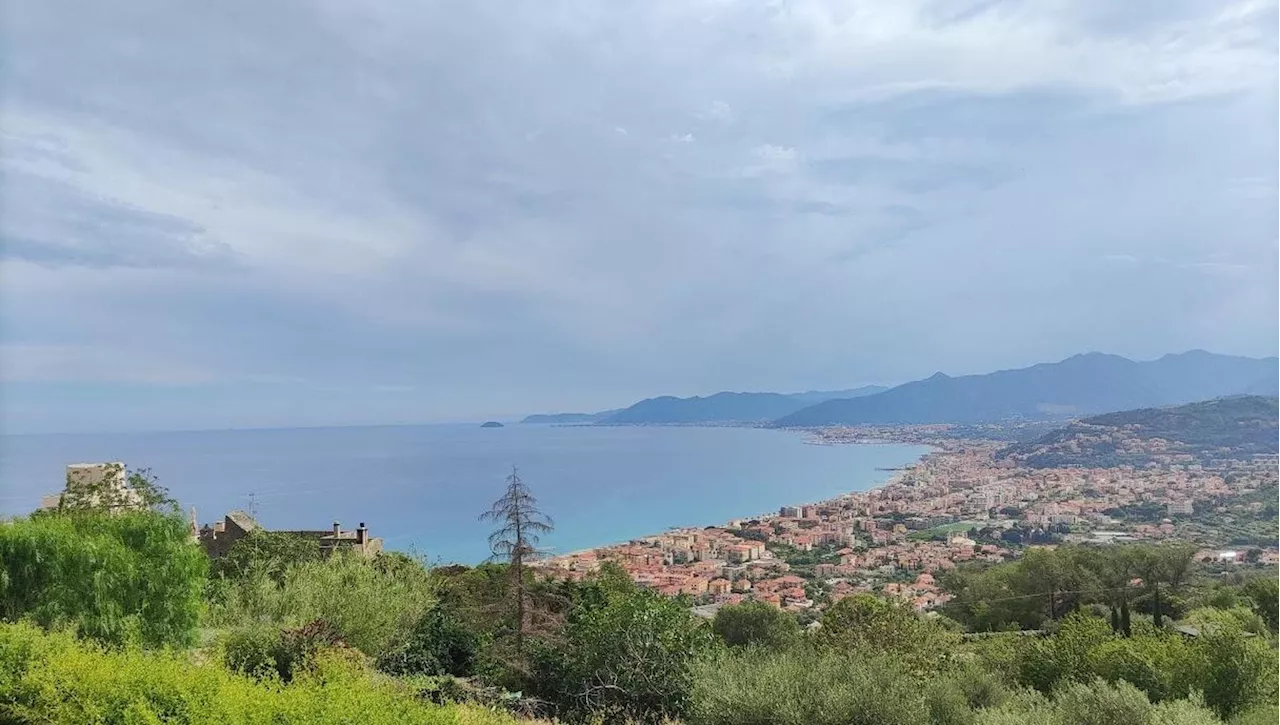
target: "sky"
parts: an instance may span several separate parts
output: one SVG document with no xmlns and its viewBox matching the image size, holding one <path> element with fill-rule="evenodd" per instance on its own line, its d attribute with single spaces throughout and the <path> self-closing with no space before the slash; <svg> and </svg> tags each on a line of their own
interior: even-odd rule
<svg viewBox="0 0 1280 725">
<path fill-rule="evenodd" d="M 1276 354 L 1277 338 L 1277 10 L 1274 2 L 1206 0 L 894 1 L 805 0 L 361 1 L 48 0 L 4 4 L 0 38 L 0 427 L 7 432 L 147 430 L 457 421 L 621 406 L 648 395 L 828 389 L 1016 367 L 1096 350 L 1145 359 L 1194 348 L 1252 356 Z"/>
</svg>

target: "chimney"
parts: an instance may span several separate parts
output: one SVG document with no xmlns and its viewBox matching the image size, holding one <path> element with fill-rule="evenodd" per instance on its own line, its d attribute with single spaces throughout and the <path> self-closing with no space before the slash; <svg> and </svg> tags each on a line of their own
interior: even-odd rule
<svg viewBox="0 0 1280 725">
<path fill-rule="evenodd" d="M 365 543 L 367 536 L 367 529 L 364 522 L 360 522 L 356 532 L 356 545 L 362 545 Z"/>
<path fill-rule="evenodd" d="M 340 535 L 340 523 L 336 519 L 333 523 L 333 536 L 336 540 Z"/>
</svg>

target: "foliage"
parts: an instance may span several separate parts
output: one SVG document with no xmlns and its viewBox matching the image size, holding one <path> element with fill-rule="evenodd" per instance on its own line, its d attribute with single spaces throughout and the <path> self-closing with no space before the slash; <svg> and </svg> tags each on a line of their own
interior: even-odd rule
<svg viewBox="0 0 1280 725">
<path fill-rule="evenodd" d="M 395 556 L 365 557 L 353 552 L 340 552 L 326 559 L 307 561 L 287 569 L 278 584 L 265 571 L 254 570 L 241 581 L 226 581 L 209 610 L 209 623 L 215 626 L 240 626 L 262 623 L 296 627 L 317 620 L 328 622 L 345 642 L 371 656 L 378 656 L 404 639 L 434 603 L 433 587 L 426 569 L 416 562 Z"/>
<path fill-rule="evenodd" d="M 1074 683 L 1055 696 L 1055 704 L 1060 721 L 1077 725 L 1115 725 L 1120 722 L 1129 725 L 1144 725 L 1150 721 L 1152 712 L 1151 704 L 1143 693 L 1129 683 L 1121 682 L 1115 685 L 1110 685 L 1100 681 L 1089 683 Z"/>
<path fill-rule="evenodd" d="M 540 536 L 553 530 L 553 520 L 538 509 L 536 499 L 528 487 L 513 469 L 504 492 L 479 518 L 497 523 L 498 527 L 488 537 L 493 559 L 508 562 L 515 616 L 515 648 L 518 654 L 523 650 L 523 640 L 528 628 L 528 617 L 530 606 L 525 564 L 542 555 L 538 547 Z"/>
<path fill-rule="evenodd" d="M 1205 703 L 1225 719 L 1254 706 L 1277 701 L 1277 654 L 1275 648 L 1261 637 L 1250 637 L 1240 628 L 1228 621 L 1204 629 L 1195 644 L 1203 666 L 1194 685 L 1203 693 Z"/>
<path fill-rule="evenodd" d="M 437 606 L 423 616 L 403 642 L 378 658 L 378 668 L 392 674 L 444 675 L 467 676 L 474 674 L 475 665 L 482 644 L 480 635 L 466 627 L 452 614 Z"/>
<path fill-rule="evenodd" d="M 1280 580 L 1271 576 L 1264 576 L 1252 579 L 1246 583 L 1243 589 L 1245 595 L 1249 598 L 1254 612 L 1262 618 L 1273 635 L 1277 633 L 1279 615 L 1277 610 L 1280 605 Z"/>
<path fill-rule="evenodd" d="M 1131 629 L 1133 611 L 1150 612 L 1159 627 L 1164 617 L 1179 613 L 1183 605 L 1182 593 L 1195 572 L 1194 547 L 1180 544 L 1132 544 L 1102 548 L 1067 546 L 1028 549 L 1019 561 L 983 568 L 965 568 L 944 574 L 941 585 L 954 596 L 941 611 L 965 625 L 971 631 L 995 631 L 1042 628 L 1090 603 L 1102 603 L 1112 610 L 1114 628 L 1123 632 Z"/>
<path fill-rule="evenodd" d="M 144 652 L 133 649 L 106 652 L 62 633 L 45 634 L 26 624 L 0 624 L 0 722 L 66 724 L 96 723 L 198 725 L 228 725 L 236 723 L 305 723 L 309 725 L 348 725 L 357 716 L 361 725 L 496 725 L 515 722 L 504 716 L 472 708 L 438 706 L 420 700 L 408 686 L 374 675 L 362 662 L 340 652 L 326 652 L 317 657 L 314 671 L 303 672 L 288 686 L 268 677 L 265 681 L 235 674 L 217 664 L 195 664 L 183 654 L 171 651 Z"/>
<path fill-rule="evenodd" d="M 601 601 L 576 605 L 557 641 L 539 641 L 532 653 L 533 667 L 531 686 L 534 694 L 554 704 L 563 716 L 582 719 L 594 714 L 610 721 L 628 719 L 649 723 L 681 715 L 687 708 L 693 681 L 693 666 L 698 657 L 714 647 L 714 635 L 689 611 L 687 602 L 662 596 L 650 590 L 629 586 L 624 589 L 604 589 Z"/>
<path fill-rule="evenodd" d="M 1237 606 L 1229 608 L 1218 608 L 1202 607 L 1191 611 L 1181 620 L 1183 624 L 1198 627 L 1202 629 L 1216 627 L 1224 624 L 1235 627 L 1245 632 L 1252 634 L 1264 635 L 1268 633 L 1269 629 L 1266 621 L 1253 610 L 1245 606 Z"/>
<path fill-rule="evenodd" d="M 712 629 L 728 646 L 739 647 L 754 645 L 772 649 L 783 649 L 797 643 L 801 634 L 799 624 L 794 616 L 764 602 L 751 601 L 722 607 L 717 611 L 712 623 Z"/>
<path fill-rule="evenodd" d="M 191 542 L 188 527 L 177 515 L 133 510 L 114 514 L 78 511 L 15 520 L 0 527 L 0 619 L 11 621 L 26 616 L 46 627 L 70 626 L 81 635 L 118 646 L 136 636 L 145 646 L 186 645 L 192 641 L 200 612 L 200 597 L 207 566 L 203 552 Z"/>
<path fill-rule="evenodd" d="M 857 657 L 800 646 L 780 653 L 750 648 L 724 653 L 698 663 L 687 721 L 695 725 L 912 725 L 930 721 L 922 690 L 900 663 L 889 657 Z"/>
<path fill-rule="evenodd" d="M 276 677 L 282 682 L 288 683 L 304 669 L 313 667 L 318 656 L 325 651 L 344 646 L 340 635 L 322 619 L 300 627 L 282 630 L 262 625 L 232 632 L 223 641 L 223 662 L 230 670 L 257 678 Z"/>
<path fill-rule="evenodd" d="M 292 566 L 320 559 L 321 551 L 315 540 L 287 532 L 277 532 L 255 529 L 232 545 L 225 555 L 212 561 L 210 574 L 240 582 L 258 573 L 262 573 L 278 584 L 282 582 L 286 572 Z"/>
<path fill-rule="evenodd" d="M 106 473 L 98 481 L 73 483 L 69 474 L 67 487 L 59 500 L 57 513 L 117 513 L 125 511 L 150 511 L 173 514 L 178 512 L 177 503 L 149 468 L 138 469 L 125 475 L 126 467 L 121 463 L 106 464 Z"/>
<path fill-rule="evenodd" d="M 905 604 L 864 594 L 860 594 L 842 599 L 829 608 L 821 620 L 821 625 L 812 638 L 817 646 L 838 651 L 865 654 L 883 654 L 897 657 L 913 671 L 926 671 L 938 667 L 942 660 L 959 644 L 959 636 L 949 631 L 939 623 L 918 615 Z"/>
<path fill-rule="evenodd" d="M 1275 702 L 1255 705 L 1239 712 L 1228 720 L 1231 725 L 1273 725 L 1280 721 L 1280 709 Z"/>
</svg>

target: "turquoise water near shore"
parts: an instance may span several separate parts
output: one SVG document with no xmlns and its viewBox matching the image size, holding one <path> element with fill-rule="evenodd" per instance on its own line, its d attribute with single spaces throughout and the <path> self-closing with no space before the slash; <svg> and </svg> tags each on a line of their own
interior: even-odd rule
<svg viewBox="0 0 1280 725">
<path fill-rule="evenodd" d="M 363 521 L 389 548 L 417 551 L 433 561 L 475 563 L 487 557 L 487 525 L 476 519 L 501 492 L 505 476 L 516 465 L 558 527 L 542 541 L 557 554 L 617 542 L 676 526 L 707 525 L 879 485 L 894 474 L 885 470 L 913 462 L 930 449 L 913 445 L 807 445 L 798 433 L 746 428 L 539 426 L 520 425 L 483 429 L 476 425 L 429 425 L 122 434 L 0 436 L 0 513 L 15 514 L 32 511 L 41 495 L 61 489 L 66 463 L 119 460 L 133 467 L 149 467 L 186 508 L 194 505 L 203 524 L 220 518 L 228 509 L 249 507 L 252 493 L 259 519 L 271 529 L 326 528 L 338 519 L 348 529 Z"/>
</svg>

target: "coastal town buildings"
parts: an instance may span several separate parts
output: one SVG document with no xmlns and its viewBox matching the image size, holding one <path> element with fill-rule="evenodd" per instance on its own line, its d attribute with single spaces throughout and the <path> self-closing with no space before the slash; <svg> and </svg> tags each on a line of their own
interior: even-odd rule
<svg viewBox="0 0 1280 725">
<path fill-rule="evenodd" d="M 545 576 L 583 578 L 609 561 L 623 568 L 637 582 L 668 595 L 688 595 L 706 605 L 752 599 L 795 611 L 822 606 L 860 591 L 903 599 L 922 611 L 942 605 L 949 596 L 938 587 L 937 575 L 955 567 L 975 563 L 998 563 L 1016 558 L 1027 543 L 1070 541 L 1103 545 L 1128 540 L 1157 540 L 1186 534 L 1178 522 L 1194 514 L 1196 501 L 1219 501 L 1276 485 L 1277 471 L 1273 460 L 1229 460 L 1208 467 L 1180 455 L 1161 455 L 1159 443 L 1143 449 L 1155 454 L 1152 465 L 1103 468 L 1028 468 L 995 456 L 1005 444 L 941 437 L 946 426 L 827 429 L 815 433 L 827 444 L 892 440 L 931 444 L 936 450 L 873 490 L 846 493 L 832 500 L 780 507 L 776 515 L 734 520 L 730 525 L 672 530 L 638 540 L 551 559 L 537 565 Z M 1153 508 L 1169 518 L 1138 522 L 1116 519 L 1116 511 Z M 1231 561 L 1230 552 L 1206 553 L 1217 561 Z M 1260 556 L 1280 559 L 1273 546 Z"/>
</svg>

